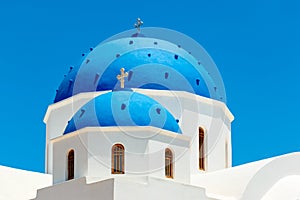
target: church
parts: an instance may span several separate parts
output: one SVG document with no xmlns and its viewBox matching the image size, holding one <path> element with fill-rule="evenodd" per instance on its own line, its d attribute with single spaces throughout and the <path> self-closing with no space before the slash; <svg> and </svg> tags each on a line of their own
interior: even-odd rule
<svg viewBox="0 0 300 200">
<path fill-rule="evenodd" d="M 79 66 L 71 67 L 56 91 L 54 102 L 48 108 L 44 119 L 46 125 L 45 174 L 0 166 L 0 200 L 83 200 L 120 200 L 136 199 L 154 200 L 253 200 L 300 199 L 300 153 L 293 153 L 232 167 L 231 127 L 234 117 L 227 106 L 225 89 L 222 78 L 213 60 L 201 45 L 191 38 L 179 32 L 163 28 L 141 28 L 142 21 L 138 18 L 134 29 L 122 32 L 105 40 L 82 56 L 82 61 Z"/>
</svg>

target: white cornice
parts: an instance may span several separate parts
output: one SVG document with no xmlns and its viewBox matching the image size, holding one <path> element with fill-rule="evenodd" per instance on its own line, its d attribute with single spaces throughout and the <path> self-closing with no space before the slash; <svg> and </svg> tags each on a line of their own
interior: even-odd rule
<svg viewBox="0 0 300 200">
<path fill-rule="evenodd" d="M 188 92 L 182 91 L 157 90 L 147 89 L 140 89 L 134 88 L 133 91 L 150 96 L 156 95 L 158 96 L 179 97 L 182 99 L 186 99 L 199 102 L 204 103 L 210 106 L 213 106 L 218 107 L 222 110 L 229 120 L 231 123 L 234 119 L 233 115 L 230 111 L 225 103 L 223 102 L 208 98 L 193 94 Z M 47 123 L 49 117 L 52 111 L 64 106 L 80 101 L 78 100 L 87 99 L 87 102 L 88 101 L 102 94 L 104 94 L 109 92 L 112 90 L 108 90 L 108 91 L 95 92 L 91 92 L 81 93 L 53 104 L 49 105 L 43 121 Z"/>
<path fill-rule="evenodd" d="M 189 146 L 190 144 L 190 137 L 186 136 L 166 130 L 151 126 L 117 126 L 119 127 L 114 126 L 112 127 L 86 127 L 67 134 L 51 139 L 52 144 L 53 143 L 58 142 L 65 139 L 88 133 L 102 133 L 107 134 L 118 133 L 122 134 L 125 132 L 129 132 L 132 134 L 136 133 L 140 135 L 143 134 L 143 136 L 148 137 L 148 140 L 160 140 L 163 138 L 167 138 L 165 137 L 172 139 L 172 143 L 176 143 L 176 141 L 184 144 L 184 146 Z"/>
</svg>

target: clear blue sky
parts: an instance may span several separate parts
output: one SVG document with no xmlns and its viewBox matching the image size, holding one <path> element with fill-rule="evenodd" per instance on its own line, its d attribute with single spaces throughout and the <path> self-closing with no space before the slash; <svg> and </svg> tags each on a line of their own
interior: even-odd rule
<svg viewBox="0 0 300 200">
<path fill-rule="evenodd" d="M 223 77 L 226 88 L 228 105 L 236 118 L 232 126 L 233 152 L 233 164 L 237 165 L 251 161 L 300 150 L 300 103 L 300 77 L 300 3 L 296 0 L 216 1 L 191 0 L 179 1 L 164 1 L 160 0 L 142 1 L 101 1 L 97 0 L 73 1 L 32 1 L 0 1 L 0 90 L 2 94 L 0 100 L 1 106 L 0 125 L 0 164 L 29 170 L 44 171 L 44 158 L 45 126 L 42 121 L 48 105 L 53 102 L 56 90 L 71 65 L 77 65 L 81 58 L 81 54 L 110 36 L 131 28 L 136 18 L 140 16 L 144 22 L 145 26 L 170 28 L 187 34 L 204 46 L 216 63 Z"/>
</svg>

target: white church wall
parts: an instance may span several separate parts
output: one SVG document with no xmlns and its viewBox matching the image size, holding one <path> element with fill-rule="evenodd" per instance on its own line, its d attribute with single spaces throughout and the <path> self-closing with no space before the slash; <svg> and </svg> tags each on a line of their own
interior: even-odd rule
<svg viewBox="0 0 300 200">
<path fill-rule="evenodd" d="M 201 173 L 201 171 L 199 171 L 199 167 L 198 161 L 199 163 L 198 152 L 198 130 L 199 124 L 197 118 L 198 118 L 198 114 L 185 109 L 182 115 L 185 120 L 182 123 L 182 130 L 184 134 L 189 135 L 191 139 L 190 148 L 191 153 L 190 158 L 190 162 L 189 160 L 190 166 L 190 174 Z M 205 125 L 202 122 L 203 126 Z"/>
<path fill-rule="evenodd" d="M 169 144 L 164 144 L 159 141 L 149 141 L 148 146 L 148 154 L 149 154 L 153 155 L 149 158 L 149 168 L 152 169 L 150 172 L 153 177 L 164 178 L 165 176 L 165 153 L 165 148 L 169 148 L 173 151 L 174 150 L 167 145 Z"/>
<path fill-rule="evenodd" d="M 225 161 L 227 160 L 227 163 L 225 167 L 228 168 L 232 167 L 232 139 L 231 130 L 231 126 L 226 126 L 224 127 L 223 125 L 224 131 L 225 141 L 225 145 L 226 143 L 225 150 L 229 151 L 227 153 L 227 159 L 225 157 Z"/>
<path fill-rule="evenodd" d="M 226 140 L 227 133 L 225 129 L 224 128 L 223 121 L 219 119 L 214 119 L 214 125 L 209 127 L 208 126 L 207 133 L 208 137 L 207 138 L 207 144 L 206 148 L 207 154 L 207 161 L 208 165 L 207 170 L 208 172 L 213 171 L 215 171 L 226 168 L 226 144 L 227 138 Z"/>
<path fill-rule="evenodd" d="M 108 132 L 90 132 L 89 135 L 89 165 L 88 175 L 91 176 L 107 177 L 139 175 L 145 175 L 154 176 L 162 178 L 165 178 L 164 170 L 165 160 L 165 148 L 171 148 L 174 152 L 174 160 L 178 160 L 174 169 L 175 179 L 184 182 L 188 182 L 189 176 L 187 169 L 188 167 L 188 160 L 189 154 L 184 154 L 187 148 L 188 141 L 183 144 L 177 141 L 176 136 L 167 140 L 171 142 L 165 142 L 165 136 L 160 136 L 161 134 L 159 129 L 151 127 L 122 127 L 114 128 L 101 129 Z M 115 175 L 111 173 L 111 149 L 113 145 L 118 143 L 123 145 L 125 148 L 125 175 L 119 174 Z M 184 147 L 181 145 L 187 145 Z"/>
<path fill-rule="evenodd" d="M 48 149 L 45 154 L 46 154 L 45 157 L 45 172 L 49 174 L 53 174 L 53 143 L 49 142 L 46 146 L 46 149 Z"/>
<path fill-rule="evenodd" d="M 205 153 L 205 171 L 206 172 L 213 171 L 226 168 L 226 148 L 225 150 L 227 138 L 230 134 L 230 132 L 224 124 L 222 120 L 210 117 L 206 115 L 199 114 L 188 110 L 184 110 L 183 115 L 184 120 L 182 124 L 182 130 L 184 134 L 188 134 L 191 138 L 191 160 L 190 158 L 191 175 L 196 174 L 203 173 L 204 171 L 200 170 L 199 169 L 199 130 L 198 132 L 199 127 L 203 128 L 205 133 L 204 149 Z M 231 151 L 231 147 L 229 142 L 228 149 L 228 163 L 231 162 L 231 157 L 229 154 Z"/>
<path fill-rule="evenodd" d="M 176 163 L 174 170 L 175 180 L 188 183 L 189 179 L 188 163 L 189 159 L 189 151 L 187 151 L 189 144 L 188 138 L 171 132 L 152 127 L 90 127 L 62 136 L 51 141 L 53 148 L 53 158 L 49 157 L 49 159 L 53 159 L 53 165 L 54 183 L 65 182 L 67 175 L 67 154 L 71 148 L 75 150 L 75 178 L 86 176 L 90 176 L 104 178 L 108 178 L 118 176 L 145 175 L 156 176 L 161 178 L 165 178 L 164 169 L 164 161 L 165 163 L 164 152 L 165 148 L 168 147 L 174 151 L 174 159 Z M 113 144 L 122 144 L 125 149 L 125 175 L 121 174 L 111 174 L 111 152 Z"/>
<path fill-rule="evenodd" d="M 187 146 L 179 146 L 160 142 L 161 141 L 156 141 L 150 140 L 148 144 L 149 146 L 149 163 L 151 171 L 148 175 L 159 178 L 166 178 L 165 175 L 165 152 L 166 148 L 168 148 L 172 151 L 173 157 L 173 179 L 174 181 L 188 184 L 190 182 L 189 171 L 189 164 L 190 152 Z"/>
<path fill-rule="evenodd" d="M 125 161 L 124 166 L 126 175 L 135 174 L 139 174 L 143 173 L 148 170 L 148 161 L 146 156 L 147 146 L 147 141 L 139 139 L 139 134 L 141 135 L 144 133 L 136 133 L 135 132 L 136 136 L 132 135 L 126 130 L 122 130 L 122 127 L 116 128 L 111 128 L 107 127 L 103 133 L 100 128 L 98 132 L 88 132 L 89 143 L 88 148 L 89 154 L 88 169 L 88 174 L 91 176 L 108 177 L 113 176 L 117 176 L 111 174 L 111 160 L 112 148 L 114 144 L 122 144 L 125 149 Z M 116 175 L 120 177 L 120 174 Z"/>
<path fill-rule="evenodd" d="M 206 137 L 205 144 L 205 148 L 207 156 L 206 161 L 206 171 L 213 171 L 226 168 L 231 166 L 231 158 L 232 160 L 231 151 L 231 122 L 234 118 L 224 103 L 196 95 L 185 92 L 177 91 L 146 90 L 139 89 L 135 89 L 135 91 L 148 95 L 163 105 L 173 114 L 175 118 L 179 119 L 179 124 L 184 135 L 191 137 L 191 173 L 194 174 L 203 173 L 199 169 L 198 158 L 199 154 L 198 149 L 199 149 L 198 138 L 198 128 L 201 127 L 205 130 Z"/>
<path fill-rule="evenodd" d="M 72 148 L 74 151 L 74 167 L 75 165 L 74 173 L 74 177 L 77 178 L 87 175 L 87 170 L 88 158 L 86 142 L 87 140 L 85 135 L 80 135 L 75 132 L 73 134 L 62 136 L 64 137 L 57 138 L 51 141 L 53 145 L 53 158 L 49 158 L 49 159 L 53 159 L 53 164 L 52 168 L 53 174 L 53 183 L 59 183 L 67 180 L 67 157 L 68 153 Z"/>
</svg>

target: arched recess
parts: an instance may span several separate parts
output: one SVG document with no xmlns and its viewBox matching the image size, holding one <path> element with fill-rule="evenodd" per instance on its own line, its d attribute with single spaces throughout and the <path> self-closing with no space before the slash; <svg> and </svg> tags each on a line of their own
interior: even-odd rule
<svg viewBox="0 0 300 200">
<path fill-rule="evenodd" d="M 204 129 L 201 127 L 199 127 L 198 130 L 198 143 L 199 147 L 198 151 L 199 159 L 198 164 L 199 162 L 199 170 L 205 171 L 206 167 L 206 162 L 205 157 L 206 159 L 205 153 L 206 155 L 205 148 L 205 143 L 206 137 Z"/>
<path fill-rule="evenodd" d="M 74 174 L 75 166 L 74 162 L 75 164 L 75 154 L 74 149 L 73 149 L 69 150 L 69 151 L 67 155 L 67 180 L 75 179 L 74 178 Z"/>
<path fill-rule="evenodd" d="M 112 150 L 111 173 L 114 174 L 123 174 L 125 173 L 124 169 L 125 153 L 125 149 L 123 145 L 121 144 L 115 144 L 114 146 L 113 144 Z"/>
<path fill-rule="evenodd" d="M 281 179 L 288 176 L 293 175 L 300 175 L 300 169 L 297 163 L 300 163 L 300 153 L 296 152 L 298 153 L 294 153 L 278 157 L 271 161 L 260 169 L 251 179 L 246 186 L 244 191 L 240 199 L 247 200 L 257 199 L 261 199 L 272 187 L 276 183 Z"/>
<path fill-rule="evenodd" d="M 173 160 L 174 160 L 173 157 L 173 153 L 171 149 L 167 148 L 165 150 L 165 176 L 168 178 L 173 178 L 174 165 Z"/>
</svg>

